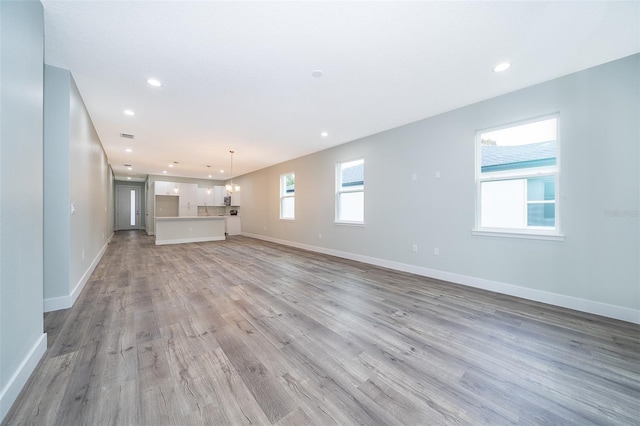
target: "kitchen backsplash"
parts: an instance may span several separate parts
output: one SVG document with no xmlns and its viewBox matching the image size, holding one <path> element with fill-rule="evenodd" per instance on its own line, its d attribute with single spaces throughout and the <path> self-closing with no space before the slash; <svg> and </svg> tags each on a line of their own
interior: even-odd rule
<svg viewBox="0 0 640 426">
<path fill-rule="evenodd" d="M 198 210 L 197 215 L 200 216 L 213 216 L 224 215 L 225 213 L 225 207 L 219 206 L 198 206 Z"/>
</svg>

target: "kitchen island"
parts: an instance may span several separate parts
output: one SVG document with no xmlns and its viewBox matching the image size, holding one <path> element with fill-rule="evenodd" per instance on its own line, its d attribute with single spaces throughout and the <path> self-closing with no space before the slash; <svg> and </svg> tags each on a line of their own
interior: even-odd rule
<svg viewBox="0 0 640 426">
<path fill-rule="evenodd" d="M 175 244 L 196 242 L 215 241 L 225 240 L 225 216 L 182 216 L 180 217 L 155 217 L 155 227 L 156 245 Z"/>
</svg>

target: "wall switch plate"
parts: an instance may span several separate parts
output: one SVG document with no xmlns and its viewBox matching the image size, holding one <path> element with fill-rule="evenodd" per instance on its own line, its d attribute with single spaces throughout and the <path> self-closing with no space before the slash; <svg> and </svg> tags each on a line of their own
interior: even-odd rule
<svg viewBox="0 0 640 426">
<path fill-rule="evenodd" d="M 321 239 L 323 238 L 322 233 L 318 233 L 318 238 Z"/>
<path fill-rule="evenodd" d="M 435 173 L 435 177 L 436 179 L 440 179 L 441 175 L 440 171 L 436 171 Z"/>
<path fill-rule="evenodd" d="M 412 247 L 412 252 L 417 253 L 418 251 L 418 246 L 417 244 L 413 244 Z"/>
<path fill-rule="evenodd" d="M 72 215 L 75 214 L 76 210 L 76 206 L 75 203 L 71 203 L 71 213 Z"/>
<path fill-rule="evenodd" d="M 415 182 L 416 181 L 418 180 L 417 173 L 412 173 L 411 178 L 411 180 Z"/>
<path fill-rule="evenodd" d="M 437 255 L 435 256 L 439 255 L 439 248 L 434 248 L 434 255 Z"/>
</svg>

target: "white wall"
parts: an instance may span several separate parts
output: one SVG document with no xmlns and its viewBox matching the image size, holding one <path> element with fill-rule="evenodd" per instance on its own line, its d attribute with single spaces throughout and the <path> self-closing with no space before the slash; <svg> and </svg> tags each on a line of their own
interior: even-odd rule
<svg viewBox="0 0 640 426">
<path fill-rule="evenodd" d="M 68 70 L 45 65 L 45 108 L 44 112 L 45 130 L 44 136 L 45 152 L 44 160 L 46 188 L 45 201 L 45 277 L 44 281 L 45 311 L 69 308 L 76 300 L 102 255 L 113 232 L 113 176 L 105 153 L 71 74 Z M 71 205 L 75 206 L 75 212 L 71 215 Z"/>
<path fill-rule="evenodd" d="M 488 100 L 233 179 L 242 187 L 243 215 L 243 233 L 418 273 L 640 323 L 640 220 L 637 216 L 613 217 L 606 212 L 614 209 L 637 212 L 640 196 L 640 54 Z M 474 140 L 476 131 L 556 112 L 560 113 L 561 172 L 559 197 L 562 227 L 566 240 L 561 242 L 477 236 L 470 234 L 475 224 Z M 334 225 L 334 197 L 335 162 L 365 157 L 365 227 Z M 288 172 L 296 172 L 296 221 L 279 221 L 279 175 Z M 412 253 L 412 243 L 419 246 L 419 253 Z M 411 181 L 411 173 L 419 175 L 416 182 Z M 440 248 L 440 256 L 434 256 L 434 247 Z M 441 172 L 441 179 L 435 179 L 435 171 Z"/>
<path fill-rule="evenodd" d="M 1 91 L 0 104 L 0 361 L 0 420 L 4 417 L 46 349 L 46 336 L 43 332 L 43 149 L 42 131 L 43 103 L 43 9 L 40 2 L 2 2 L 0 4 L 0 87 Z"/>
</svg>

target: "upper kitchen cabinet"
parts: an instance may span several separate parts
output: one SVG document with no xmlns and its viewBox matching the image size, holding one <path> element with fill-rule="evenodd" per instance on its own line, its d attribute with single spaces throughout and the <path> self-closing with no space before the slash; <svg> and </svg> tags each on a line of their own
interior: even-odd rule
<svg viewBox="0 0 640 426">
<path fill-rule="evenodd" d="M 178 190 L 179 202 L 179 216 L 197 216 L 198 196 L 198 189 L 197 184 L 185 183 L 177 183 Z"/>
<path fill-rule="evenodd" d="M 230 205 L 233 206 L 240 206 L 241 204 L 241 196 L 240 192 L 235 192 L 231 194 L 231 200 Z"/>
<path fill-rule="evenodd" d="M 214 189 L 214 196 L 213 205 L 216 206 L 224 206 L 224 198 L 226 195 L 226 188 L 223 186 L 215 186 Z"/>
<path fill-rule="evenodd" d="M 198 199 L 197 204 L 199 206 L 215 206 L 215 194 L 214 187 L 204 188 L 199 187 L 197 190 Z"/>
<path fill-rule="evenodd" d="M 154 185 L 154 195 L 164 195 L 179 196 L 179 189 L 177 184 L 173 182 L 156 181 Z"/>
</svg>

